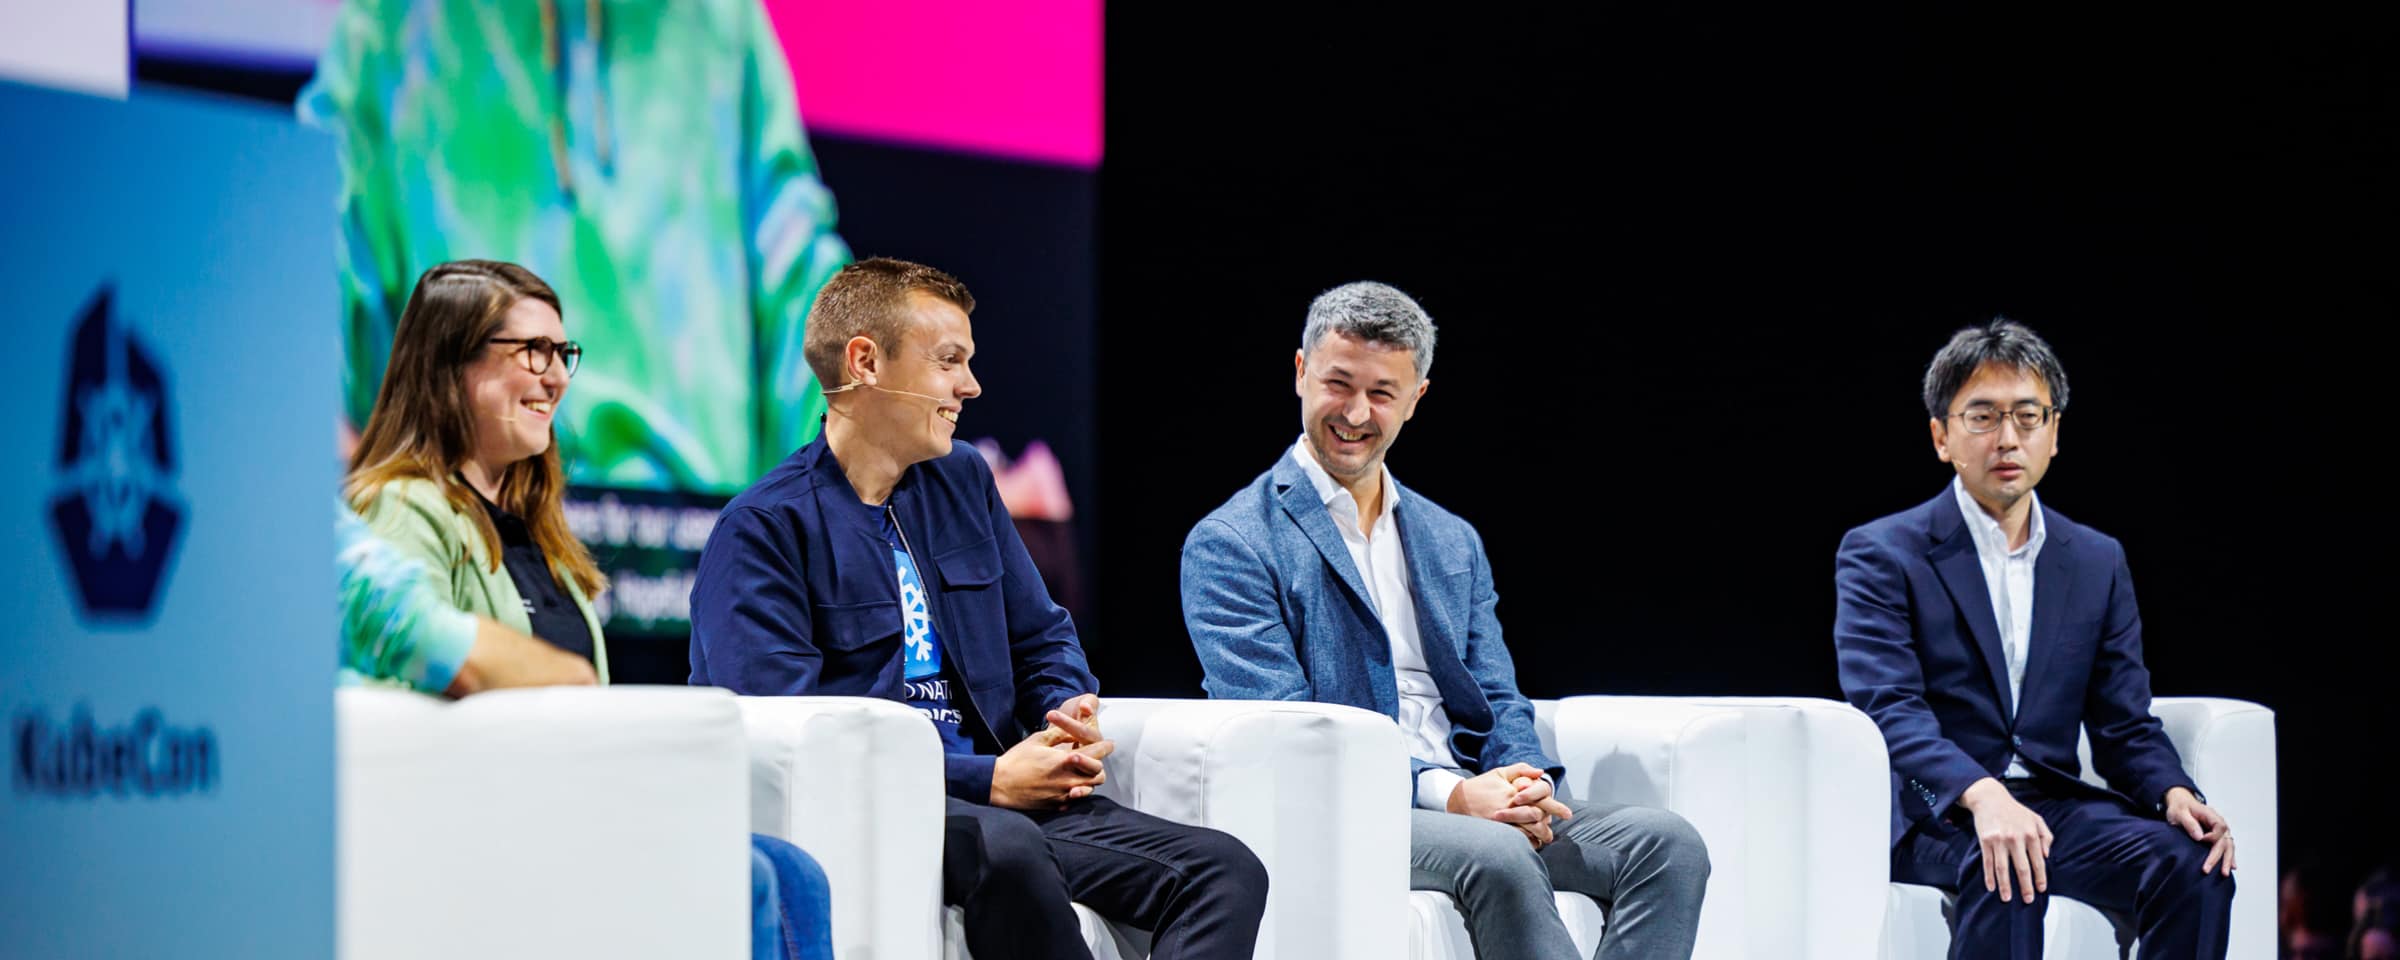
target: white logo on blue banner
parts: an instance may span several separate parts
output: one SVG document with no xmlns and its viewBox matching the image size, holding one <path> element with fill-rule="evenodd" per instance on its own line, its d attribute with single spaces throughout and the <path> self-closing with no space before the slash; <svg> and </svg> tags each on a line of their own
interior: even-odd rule
<svg viewBox="0 0 2400 960">
<path fill-rule="evenodd" d="M 0 127 L 16 133 L 0 156 L 0 315 L 10 322 L 10 348 L 0 352 L 0 442 L 11 467 L 0 480 L 0 520 L 14 536 L 0 570 L 0 726 L 8 771 L 0 797 L 0 952 L 12 956 L 331 957 L 335 943 L 332 689 L 337 643 L 331 512 L 338 476 L 333 440 L 340 364 L 333 254 L 336 169 L 330 142 L 278 111 L 148 94 L 120 103 L 0 83 Z"/>
<path fill-rule="evenodd" d="M 67 389 L 59 402 L 58 485 L 49 512 L 87 622 L 110 620 L 147 623 L 183 518 L 172 484 L 175 465 L 170 399 L 162 365 L 111 312 L 111 290 L 103 285 L 82 311 L 73 328 Z"/>
</svg>

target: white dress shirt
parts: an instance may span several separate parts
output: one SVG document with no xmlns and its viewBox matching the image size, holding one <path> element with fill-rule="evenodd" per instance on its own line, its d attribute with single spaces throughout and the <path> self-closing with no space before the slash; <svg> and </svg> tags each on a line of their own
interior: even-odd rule
<svg viewBox="0 0 2400 960">
<path fill-rule="evenodd" d="M 2029 532 L 2024 544 L 2013 551 L 2007 548 L 2007 535 L 1998 523 L 1964 490 L 1963 481 L 1954 479 L 1953 488 L 1978 554 L 2004 653 L 2012 712 L 2021 701 L 2024 672 L 2030 642 L 2036 561 L 2047 534 L 2037 496 L 2029 492 Z M 2004 775 L 2013 779 L 2031 775 L 2013 751 Z"/>
<path fill-rule="evenodd" d="M 1462 776 L 1451 770 L 1459 763 L 1447 744 L 1453 726 L 1443 707 L 1439 690 L 1430 674 L 1420 636 L 1406 561 L 1396 526 L 1397 488 L 1387 467 L 1381 472 L 1381 509 L 1371 524 L 1361 525 L 1358 501 L 1316 461 L 1304 435 L 1294 446 L 1291 455 L 1311 481 L 1341 535 L 1386 634 L 1398 691 L 1398 722 L 1412 757 L 1444 769 L 1428 770 L 1418 776 L 1416 803 L 1421 807 L 1442 811 Z"/>
</svg>

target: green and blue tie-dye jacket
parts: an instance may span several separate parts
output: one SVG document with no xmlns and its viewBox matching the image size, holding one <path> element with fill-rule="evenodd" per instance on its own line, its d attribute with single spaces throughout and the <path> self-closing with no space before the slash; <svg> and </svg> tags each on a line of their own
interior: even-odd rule
<svg viewBox="0 0 2400 960">
<path fill-rule="evenodd" d="M 432 586 L 425 563 L 375 535 L 355 512 L 342 505 L 337 515 L 337 561 L 341 616 L 340 681 L 345 684 L 377 683 L 401 685 L 438 695 L 448 688 L 472 648 L 477 628 L 475 617 L 455 607 Z"/>
</svg>

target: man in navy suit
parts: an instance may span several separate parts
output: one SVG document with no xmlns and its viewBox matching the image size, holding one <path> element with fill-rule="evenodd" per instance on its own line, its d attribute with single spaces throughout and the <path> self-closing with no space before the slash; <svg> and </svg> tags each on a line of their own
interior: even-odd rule
<svg viewBox="0 0 2400 960">
<path fill-rule="evenodd" d="M 2224 957 L 2235 855 L 2230 826 L 2204 800 L 2151 709 L 2139 618 L 2123 548 L 2117 541 L 2045 507 L 2033 493 L 2057 450 L 2068 381 L 2052 349 L 2029 329 L 2004 318 L 1959 331 L 1932 361 L 1922 385 L 1934 451 L 1957 475 L 1932 501 L 1849 531 L 1838 553 L 1835 640 L 1844 692 L 1882 728 L 1894 771 L 1893 878 L 1956 892 L 1952 957 L 2040 958 L 2047 896 L 2056 892 L 2135 921 L 2144 957 Z M 2093 763 L 2107 789 L 2080 781 L 2077 741 L 2088 729 Z"/>
<path fill-rule="evenodd" d="M 1498 620 L 1491 571 L 1474 527 L 1394 480 L 1383 458 L 1426 390 L 1436 330 L 1416 301 L 1381 283 L 1352 283 L 1327 292 L 1313 302 L 1294 365 L 1304 433 L 1270 470 L 1198 524 L 1186 539 L 1182 572 L 1182 608 L 1212 697 L 1321 701 L 1375 710 L 1396 720 L 1410 749 L 1412 887 L 1449 893 L 1459 903 L 1476 952 L 1482 959 L 1575 957 L 1552 891 L 1584 893 L 1609 906 L 1601 958 L 1688 958 L 1710 869 L 1705 844 L 1687 821 L 1661 809 L 1554 798 L 1559 766 L 1538 743 L 1533 706 L 1519 693 Z"/>
</svg>

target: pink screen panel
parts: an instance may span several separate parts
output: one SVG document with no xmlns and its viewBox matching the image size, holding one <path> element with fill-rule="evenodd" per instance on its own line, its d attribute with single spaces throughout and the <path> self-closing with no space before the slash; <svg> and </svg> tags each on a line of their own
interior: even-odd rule
<svg viewBox="0 0 2400 960">
<path fill-rule="evenodd" d="M 791 67 L 808 130 L 1094 168 L 1102 156 L 1102 0 L 766 0 Z"/>
</svg>

